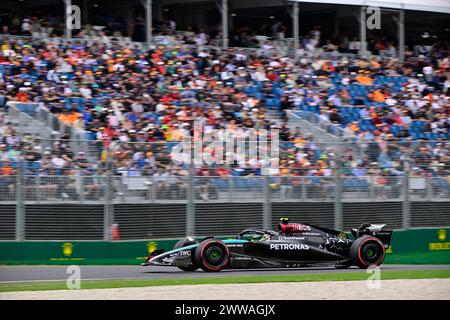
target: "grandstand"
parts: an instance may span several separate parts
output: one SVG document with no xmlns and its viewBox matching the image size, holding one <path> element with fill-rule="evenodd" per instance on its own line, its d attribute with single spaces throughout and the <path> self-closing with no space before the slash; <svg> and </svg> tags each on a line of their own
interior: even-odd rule
<svg viewBox="0 0 450 320">
<path fill-rule="evenodd" d="M 131 204 L 186 205 L 188 215 L 195 213 L 195 204 L 258 203 L 267 213 L 271 204 L 321 202 L 332 204 L 337 217 L 331 222 L 337 229 L 347 222 L 342 220 L 343 203 L 394 202 L 401 205 L 404 215 L 409 214 L 411 202 L 425 200 L 438 202 L 448 211 L 450 172 L 449 140 L 450 114 L 450 90 L 449 39 L 439 38 L 425 51 L 421 51 L 421 43 L 405 43 L 416 49 L 403 51 L 402 40 L 396 45 L 386 37 L 374 37 L 367 50 L 351 53 L 333 39 L 328 39 L 313 29 L 300 37 L 300 27 L 292 31 L 293 41 L 282 41 L 272 36 L 247 47 L 228 47 L 225 33 L 213 35 L 202 31 L 170 29 L 171 21 L 155 22 L 155 29 L 147 28 L 147 43 L 117 34 L 113 27 L 106 31 L 88 30 L 88 23 L 76 36 L 69 33 L 53 34 L 42 26 L 47 18 L 29 16 L 34 21 L 22 31 L 4 27 L 0 42 L 0 201 L 6 205 L 18 203 L 15 209 L 19 218 L 25 214 L 27 205 L 84 204 L 104 204 L 105 212 L 111 212 L 113 206 Z M 278 130 L 280 134 L 279 169 L 266 171 L 263 159 L 240 161 L 237 149 L 228 155 L 237 161 L 223 165 L 188 162 L 179 164 L 171 162 L 171 152 L 179 143 L 178 136 L 181 129 L 193 130 L 194 121 L 202 121 L 202 133 L 225 129 L 233 131 Z M 416 1 L 405 1 L 404 9 L 450 12 L 444 0 L 434 0 L 443 6 L 413 7 Z M 409 227 L 415 223 L 405 218 L 395 226 Z M 233 40 L 245 46 L 242 34 Z M 203 153 L 211 152 L 206 143 L 200 148 Z M 333 1 L 313 1 L 328 4 Z"/>
</svg>

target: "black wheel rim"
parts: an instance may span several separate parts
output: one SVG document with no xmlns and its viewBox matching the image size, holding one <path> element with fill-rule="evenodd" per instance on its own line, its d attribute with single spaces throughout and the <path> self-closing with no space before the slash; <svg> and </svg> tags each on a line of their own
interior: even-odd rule
<svg viewBox="0 0 450 320">
<path fill-rule="evenodd" d="M 378 261 L 380 257 L 381 253 L 381 249 L 378 244 L 372 243 L 370 243 L 363 247 L 363 256 L 366 261 L 370 263 L 373 263 Z"/>
<path fill-rule="evenodd" d="M 205 257 L 208 263 L 208 264 L 215 265 L 220 265 L 223 261 L 225 256 L 224 251 L 222 247 L 217 245 L 210 245 L 205 251 Z"/>
</svg>

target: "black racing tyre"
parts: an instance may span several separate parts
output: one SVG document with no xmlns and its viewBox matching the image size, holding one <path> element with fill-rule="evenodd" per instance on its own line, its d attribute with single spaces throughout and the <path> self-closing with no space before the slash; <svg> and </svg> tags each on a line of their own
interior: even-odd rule
<svg viewBox="0 0 450 320">
<path fill-rule="evenodd" d="M 208 239 L 208 240 L 201 242 L 197 248 L 195 254 L 195 260 L 202 270 L 209 272 L 215 272 L 219 271 L 228 266 L 230 258 L 230 253 L 228 248 L 222 241 L 214 239 Z"/>
<path fill-rule="evenodd" d="M 379 266 L 384 260 L 386 253 L 383 243 L 377 238 L 372 236 L 362 236 L 354 241 L 350 249 L 350 257 L 352 264 L 364 269 L 370 266 Z"/>
<path fill-rule="evenodd" d="M 181 247 L 186 246 L 197 243 L 197 241 L 192 237 L 187 237 L 185 238 L 180 240 L 174 245 L 173 249 L 177 249 Z M 197 263 L 195 261 L 194 250 L 191 250 L 191 254 L 192 264 L 191 266 L 178 266 L 178 268 L 184 271 L 194 271 L 198 269 L 199 267 Z M 189 239 L 194 239 L 192 240 Z"/>
</svg>

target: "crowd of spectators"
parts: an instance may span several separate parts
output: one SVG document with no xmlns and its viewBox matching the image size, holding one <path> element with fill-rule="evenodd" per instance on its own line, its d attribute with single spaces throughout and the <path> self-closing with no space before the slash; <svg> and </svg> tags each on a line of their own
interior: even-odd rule
<svg viewBox="0 0 450 320">
<path fill-rule="evenodd" d="M 83 24 L 82 28 L 72 30 L 72 37 L 79 39 L 107 42 L 118 42 L 122 41 L 131 42 L 142 43 L 146 41 L 145 25 L 145 19 L 139 14 L 134 20 L 128 24 L 120 17 L 99 17 L 100 21 L 95 25 L 89 24 Z M 158 43 L 167 44 L 204 45 L 218 45 L 221 38 L 221 33 L 218 27 L 212 28 L 208 33 L 203 29 L 193 26 L 189 26 L 183 31 L 177 30 L 175 21 L 171 19 L 154 20 L 153 33 L 154 41 Z M 39 17 L 32 15 L 22 17 L 17 15 L 8 22 L 12 26 L 5 25 L 1 26 L 0 35 L 35 36 L 33 37 L 44 38 L 65 37 L 65 26 L 63 22 L 63 17 L 50 15 Z"/>
<path fill-rule="evenodd" d="M 17 178 L 19 174 L 24 176 L 25 193 L 24 195 L 27 200 L 58 199 L 77 199 L 81 197 L 88 199 L 98 198 L 102 192 L 101 180 L 95 176 L 100 176 L 103 172 L 100 168 L 95 170 L 96 166 L 91 166 L 85 152 L 81 151 L 74 154 L 65 135 L 54 141 L 41 141 L 39 137 L 18 133 L 13 124 L 13 120 L 1 111 L 0 119 L 0 200 L 15 199 L 16 195 Z"/>
<path fill-rule="evenodd" d="M 2 132 L 2 172 L 14 173 L 7 162 L 23 157 L 28 163 L 25 169 L 32 175 L 99 175 L 112 168 L 114 174 L 125 176 L 153 176 L 157 184 L 157 191 L 178 197 L 185 191 L 184 177 L 189 175 L 189 164 L 175 164 L 169 154 L 179 140 L 179 129 L 192 130 L 194 120 L 201 122 L 204 134 L 219 129 L 238 130 L 279 129 L 281 142 L 280 166 L 269 173 L 281 178 L 273 182 L 274 189 L 285 185 L 283 178 L 299 176 L 334 176 L 340 168 L 345 175 L 359 177 L 371 175 L 402 175 L 405 160 L 409 160 L 415 174 L 434 176 L 447 176 L 449 167 L 448 143 L 449 133 L 449 106 L 450 69 L 447 51 L 440 49 L 423 56 L 410 55 L 404 65 L 394 58 L 374 58 L 334 57 L 327 59 L 304 54 L 297 62 L 285 55 L 269 54 L 270 45 L 255 53 L 239 49 L 219 50 L 199 46 L 208 43 L 200 32 L 191 34 L 184 42 L 194 39 L 194 46 L 174 45 L 158 45 L 155 49 L 147 50 L 128 45 L 96 43 L 89 46 L 79 42 L 65 44 L 56 40 L 2 41 L 0 57 L 0 96 L 3 101 L 35 102 L 57 115 L 60 121 L 82 128 L 88 132 L 91 148 L 76 154 L 60 140 L 48 150 L 36 150 L 36 145 L 15 142 L 17 135 Z M 301 110 L 318 114 L 322 120 L 342 129 L 345 133 L 368 147 L 363 156 L 350 149 L 339 155 L 335 146 L 315 144 L 313 137 L 304 135 L 299 129 L 287 126 L 287 112 Z M 259 176 L 265 159 L 238 161 L 226 167 L 196 164 L 195 174 L 199 176 Z M 199 179 L 198 191 L 202 198 L 214 197 L 215 185 Z M 321 32 L 312 32 L 308 41 L 316 41 Z M 280 120 L 268 115 L 268 110 L 279 112 Z M 14 130 L 9 124 L 2 127 L 3 132 Z M 213 152 L 205 148 L 203 152 Z"/>
</svg>

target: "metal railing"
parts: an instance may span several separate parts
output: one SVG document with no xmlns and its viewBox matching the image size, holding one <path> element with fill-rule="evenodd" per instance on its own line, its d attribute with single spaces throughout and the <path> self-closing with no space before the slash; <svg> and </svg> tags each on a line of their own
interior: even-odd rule
<svg viewBox="0 0 450 320">
<path fill-rule="evenodd" d="M 185 203 L 189 201 L 189 187 L 193 185 L 194 200 L 203 203 L 257 202 L 262 203 L 268 199 L 272 202 L 315 202 L 330 201 L 353 202 L 382 201 L 402 201 L 408 192 L 410 201 L 441 201 L 450 199 L 450 188 L 446 177 L 418 177 L 410 174 L 407 188 L 404 176 L 387 176 L 383 175 L 352 177 L 346 177 L 341 175 L 325 177 L 317 176 L 286 177 L 282 176 L 260 176 L 244 177 L 228 176 L 224 177 L 210 176 L 164 176 L 163 178 L 154 176 L 119 176 L 97 175 L 87 176 L 75 175 L 53 176 L 33 176 L 1 175 L 0 180 L 0 201 L 16 203 L 19 199 L 29 203 L 100 203 L 108 199 L 114 203 Z M 106 187 L 110 183 L 109 195 L 106 195 Z M 17 186 L 20 179 L 21 185 Z"/>
<path fill-rule="evenodd" d="M 291 113 L 291 115 L 295 117 L 297 116 L 302 118 L 307 121 L 316 126 L 321 130 L 337 137 L 344 141 L 356 141 L 354 134 L 347 133 L 344 129 L 328 120 L 322 119 L 319 115 L 309 111 L 298 110 Z"/>
<path fill-rule="evenodd" d="M 26 175 L 0 176 L 0 206 L 10 206 L 15 209 L 16 241 L 29 238 L 29 230 L 47 228 L 58 221 L 63 225 L 81 223 L 83 218 L 77 214 L 78 210 L 87 206 L 94 206 L 96 211 L 104 217 L 104 239 L 110 239 L 110 226 L 119 220 L 124 226 L 136 221 L 136 234 L 129 230 L 131 238 L 136 237 L 141 227 L 138 222 L 150 219 L 150 225 L 154 214 L 153 207 L 168 220 L 172 219 L 172 212 L 184 212 L 183 222 L 187 234 L 195 234 L 198 226 L 198 214 L 204 214 L 205 206 L 211 210 L 224 210 L 224 216 L 228 214 L 225 208 L 235 205 L 242 208 L 241 215 L 246 215 L 246 205 L 260 212 L 261 227 L 271 228 L 273 210 L 279 206 L 301 207 L 307 204 L 323 206 L 332 205 L 329 213 L 335 222 L 330 226 L 341 230 L 347 216 L 343 207 L 348 206 L 375 204 L 380 204 L 374 210 L 373 218 L 388 221 L 395 217 L 389 214 L 390 206 L 398 205 L 401 221 L 397 227 L 407 228 L 411 227 L 411 204 L 426 202 L 433 203 L 442 202 L 447 213 L 450 205 L 450 188 L 446 177 L 418 177 L 412 174 L 403 176 L 372 176 L 350 177 L 339 175 L 326 177 L 314 176 L 249 176 L 240 177 L 232 176 L 223 177 L 201 176 L 166 176 L 162 178 L 158 176 L 114 176 L 107 174 L 96 176 L 69 175 L 65 176 L 32 176 Z M 450 216 L 443 213 L 441 224 L 449 224 Z M 137 218 L 135 210 L 136 206 L 147 213 Z M 319 219 L 322 213 L 317 213 L 317 217 L 308 217 L 312 220 Z M 215 221 L 214 212 L 211 212 L 211 224 Z M 121 211 L 120 220 L 116 215 L 117 210 Z M 423 221 L 427 221 L 425 211 L 422 216 Z M 55 231 L 50 227 L 49 234 Z M 46 213 L 55 210 L 51 215 Z"/>
<path fill-rule="evenodd" d="M 6 103 L 9 118 L 13 121 L 16 128 L 23 134 L 32 134 L 35 139 L 40 138 L 40 143 L 45 147 L 49 146 L 43 142 L 48 142 L 61 136 L 65 135 L 69 136 L 71 149 L 76 152 L 87 150 L 89 142 L 87 139 L 87 132 L 84 130 L 73 125 L 67 124 L 59 120 L 56 115 L 47 108 L 35 102 L 25 103 L 11 101 Z"/>
<path fill-rule="evenodd" d="M 308 222 L 338 229 L 364 221 L 374 223 L 388 223 L 395 228 L 450 225 L 450 194 L 448 176 L 448 141 L 404 141 L 358 144 L 347 142 L 328 143 L 309 141 L 298 142 L 280 141 L 280 172 L 267 175 L 255 168 L 242 167 L 238 163 L 209 167 L 206 175 L 197 175 L 201 166 L 173 165 L 169 154 L 179 142 L 162 141 L 158 142 L 80 141 L 34 137 L 26 142 L 24 137 L 21 145 L 2 146 L 0 166 L 0 211 L 5 225 L 0 228 L 0 239 L 10 239 L 13 233 L 16 240 L 63 239 L 68 235 L 73 239 L 111 239 L 110 229 L 113 223 L 119 223 L 127 239 L 181 236 L 179 229 L 193 235 L 208 232 L 230 234 L 240 226 L 271 228 L 276 218 L 285 215 Z M 82 150 L 97 157 L 90 159 L 80 157 L 61 145 L 87 145 Z M 290 167 L 289 160 L 298 156 L 305 157 L 312 163 L 299 167 Z M 176 219 L 174 229 L 158 229 L 164 220 Z M 31 152 L 40 156 L 40 160 L 27 160 L 26 154 L 31 146 L 40 148 Z M 423 210 L 423 202 L 434 208 L 429 212 Z M 68 159 L 61 162 L 62 151 Z M 226 169 L 223 176 L 216 169 Z M 18 146 L 23 146 L 23 153 L 16 150 Z M 247 215 L 252 225 L 245 224 Z M 51 162 L 53 156 L 60 160 Z"/>
<path fill-rule="evenodd" d="M 142 50 L 146 50 L 148 45 L 144 42 L 139 42 L 133 41 L 128 37 L 122 37 L 118 40 L 113 40 L 115 37 L 94 37 L 86 36 L 82 38 L 76 37 L 70 38 L 49 36 L 44 34 L 30 36 L 14 35 L 0 35 L 0 40 L 11 40 L 16 41 L 20 44 L 28 43 L 31 41 L 43 41 L 50 42 L 56 45 L 65 45 L 71 43 L 83 43 L 89 47 L 98 43 L 102 43 L 108 47 L 119 46 L 126 46 Z M 230 50 L 241 51 L 247 54 L 256 54 L 260 56 L 271 56 L 279 54 L 293 58 L 295 56 L 293 38 L 278 39 L 274 39 L 266 37 L 265 41 L 261 39 L 256 47 L 229 47 Z M 173 36 L 161 35 L 154 35 L 152 48 L 161 45 L 171 47 L 178 46 L 182 46 L 186 48 L 195 48 L 200 51 L 207 50 L 221 50 L 221 41 L 214 40 L 206 45 L 192 45 L 184 43 Z M 356 59 L 359 55 L 350 53 L 336 52 L 325 52 L 322 48 L 318 48 L 313 51 L 306 50 L 300 54 L 298 58 L 306 57 L 304 58 L 338 59 L 344 57 L 351 59 Z M 273 46 L 270 48 L 263 48 L 262 44 L 266 42 Z M 369 52 L 368 54 L 370 58 L 379 58 L 382 56 L 374 55 Z M 178 35 L 184 32 L 179 30 Z"/>
</svg>

